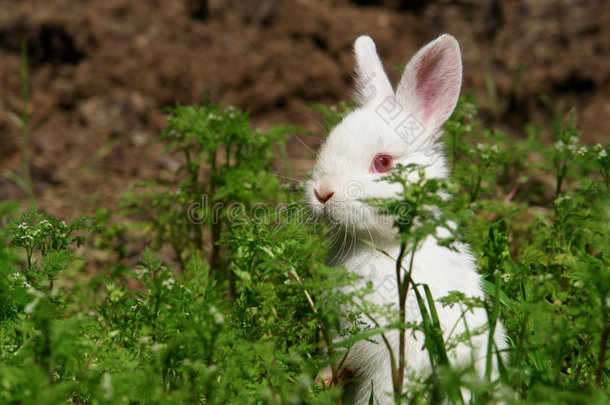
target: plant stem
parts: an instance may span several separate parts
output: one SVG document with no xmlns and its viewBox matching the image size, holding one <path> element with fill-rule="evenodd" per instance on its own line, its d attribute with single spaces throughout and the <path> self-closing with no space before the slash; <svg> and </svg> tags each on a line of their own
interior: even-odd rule
<svg viewBox="0 0 610 405">
<path fill-rule="evenodd" d="M 458 148 L 457 144 L 458 140 L 458 134 L 454 132 L 452 135 L 452 154 L 451 171 L 454 172 L 455 170 L 456 163 L 458 158 Z"/>
<path fill-rule="evenodd" d="M 31 260 L 33 253 L 33 248 L 30 248 L 26 247 L 26 251 L 27 265 L 28 270 L 31 270 L 32 264 L 31 265 Z"/>
<path fill-rule="evenodd" d="M 396 359 L 394 355 L 394 352 L 391 345 L 389 341 L 385 335 L 382 331 L 380 334 L 385 345 L 388 350 L 390 358 L 390 362 L 392 375 L 392 379 L 393 385 L 396 380 L 397 372 L 398 374 L 398 369 L 396 363 Z M 363 311 L 364 315 L 368 317 L 375 325 L 376 329 L 381 327 L 375 318 L 365 311 Z M 395 396 L 395 402 L 400 403 L 399 397 Z"/>
<path fill-rule="evenodd" d="M 199 170 L 199 165 L 195 168 L 191 167 L 192 165 L 192 161 L 189 147 L 188 149 L 187 147 L 184 151 L 186 161 L 186 165 L 187 169 L 190 173 L 190 192 L 192 196 L 196 196 L 199 191 L 199 184 L 198 180 Z M 193 223 L 195 234 L 196 245 L 195 248 L 203 251 L 204 245 L 202 231 L 202 224 Z M 202 210 L 205 210 L 207 208 L 202 206 Z M 184 269 L 183 263 L 181 263 L 181 267 Z"/>
<path fill-rule="evenodd" d="M 222 246 L 218 243 L 221 237 L 223 223 L 221 219 L 221 210 L 223 206 L 222 202 L 212 204 L 213 200 L 209 199 L 212 206 L 211 213 L 211 237 L 212 251 L 210 261 L 211 268 L 217 271 L 221 271 L 223 264 L 221 253 Z M 218 175 L 217 158 L 217 150 L 211 152 L 210 159 L 210 196 L 216 195 L 218 184 L 217 184 L 219 173 Z M 231 269 L 228 265 L 225 270 L 225 274 L 228 288 L 228 298 L 231 298 L 235 296 L 235 286 Z"/>
<path fill-rule="evenodd" d="M 599 388 L 602 384 L 602 379 L 607 353 L 608 341 L 610 338 L 610 312 L 606 309 L 607 307 L 602 300 L 602 305 L 604 305 L 604 314 L 603 318 L 605 322 L 605 325 L 602 332 L 600 344 L 600 352 L 597 370 L 596 373 L 596 383 Z"/>
<path fill-rule="evenodd" d="M 26 191 L 30 199 L 34 201 L 34 195 L 30 171 L 29 142 L 29 88 L 27 54 L 27 44 L 24 40 L 21 44 L 21 66 L 20 71 L 21 79 L 22 101 L 21 125 L 22 151 L 21 159 L 22 163 L 22 178 L 26 186 Z"/>
<path fill-rule="evenodd" d="M 485 373 L 486 380 L 491 382 L 491 378 L 493 358 L 494 336 L 498 318 L 499 314 L 499 308 L 500 300 L 499 302 L 500 292 L 499 281 L 498 277 L 495 277 L 495 295 L 492 309 L 491 316 L 488 316 L 489 322 L 489 330 L 487 346 L 486 366 Z"/>
<path fill-rule="evenodd" d="M 481 171 L 480 170 L 477 176 L 477 179 L 473 193 L 471 194 L 470 201 L 468 202 L 473 203 L 476 199 L 480 190 L 482 179 Z"/>
<path fill-rule="evenodd" d="M 328 351 L 328 355 L 331 360 L 330 366 L 332 373 L 332 381 L 334 385 L 338 385 L 338 368 L 334 359 L 335 352 L 332 346 L 332 337 L 330 332 L 328 328 L 325 323 L 321 319 L 314 302 L 311 296 L 307 290 L 303 289 L 304 294 L 311 309 L 314 314 L 318 319 L 319 324 L 322 331 L 323 337 Z M 302 285 L 302 281 L 294 269 L 290 269 L 292 270 L 287 273 L 293 280 Z"/>
<path fill-rule="evenodd" d="M 396 269 L 397 285 L 399 293 L 399 308 L 400 320 L 403 325 L 406 321 L 406 302 L 411 281 L 411 275 L 413 267 L 415 254 L 417 243 L 415 243 L 411 255 L 408 272 L 405 277 L 401 279 L 402 263 L 406 249 L 406 242 L 401 242 L 399 254 L 396 260 Z M 400 398 L 402 395 L 402 386 L 404 378 L 405 367 L 406 335 L 406 329 L 404 326 L 399 329 L 399 342 L 398 365 L 397 367 L 393 352 L 389 343 L 382 333 L 382 337 L 386 343 L 390 352 L 392 367 L 392 378 L 393 388 L 396 404 L 400 403 Z"/>
<path fill-rule="evenodd" d="M 556 184 L 555 197 L 558 197 L 560 193 L 563 180 L 565 176 L 566 172 L 566 166 L 567 166 L 566 162 L 562 162 L 564 163 L 558 168 L 558 172 L 556 178 Z"/>
<path fill-rule="evenodd" d="M 399 331 L 399 343 L 398 368 L 396 378 L 393 379 L 393 386 L 396 400 L 402 395 L 402 384 L 404 377 L 405 361 L 406 331 L 403 326 Z M 406 313 L 406 301 L 408 290 L 408 284 L 406 285 L 407 289 L 403 288 L 403 284 L 401 278 L 402 261 L 406 250 L 406 242 L 401 242 L 400 249 L 396 264 L 397 287 L 399 291 L 399 311 L 401 323 L 405 323 Z"/>
</svg>

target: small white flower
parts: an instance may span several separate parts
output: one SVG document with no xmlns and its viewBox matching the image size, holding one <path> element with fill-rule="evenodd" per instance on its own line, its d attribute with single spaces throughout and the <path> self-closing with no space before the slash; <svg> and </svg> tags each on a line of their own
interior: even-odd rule
<svg viewBox="0 0 610 405">
<path fill-rule="evenodd" d="M 599 153 L 598 158 L 599 156 L 599 159 L 605 158 L 607 155 L 607 151 L 604 149 L 602 149 Z"/>
<path fill-rule="evenodd" d="M 575 136 L 571 136 L 568 141 L 570 144 L 574 144 L 578 143 L 579 138 Z"/>
<path fill-rule="evenodd" d="M 20 278 L 20 273 L 16 272 L 12 274 L 13 279 L 15 280 Z"/>
<path fill-rule="evenodd" d="M 157 353 L 164 349 L 167 346 L 164 344 L 159 343 L 155 343 L 151 345 L 151 351 L 155 353 Z"/>
<path fill-rule="evenodd" d="M 215 306 L 211 306 L 210 308 L 210 312 L 214 317 L 214 322 L 217 324 L 222 324 L 224 321 L 224 316 Z"/>
<path fill-rule="evenodd" d="M 481 143 L 477 143 L 477 148 L 480 150 L 484 150 L 486 149 L 485 145 Z"/>
<path fill-rule="evenodd" d="M 578 154 L 581 156 L 585 156 L 588 150 L 586 146 L 581 146 L 579 150 L 578 149 Z"/>
<path fill-rule="evenodd" d="M 44 293 L 40 291 L 35 289 L 36 288 L 29 288 L 27 292 L 35 297 L 39 298 L 43 298 L 45 295 Z"/>
<path fill-rule="evenodd" d="M 17 226 L 19 227 L 17 228 L 22 229 L 27 229 L 27 224 L 24 222 L 23 222 Z"/>
<path fill-rule="evenodd" d="M 25 306 L 24 311 L 28 315 L 32 313 L 37 305 L 39 303 L 40 299 L 39 297 L 35 297 L 34 299 Z"/>
<path fill-rule="evenodd" d="M 174 279 L 170 277 L 162 282 L 162 285 L 166 287 L 166 288 L 170 290 L 172 289 L 174 284 L 175 284 L 175 280 Z"/>
<path fill-rule="evenodd" d="M 499 153 L 499 149 L 497 145 L 493 144 L 495 145 L 492 145 L 490 149 L 494 152 L 497 153 Z"/>
<path fill-rule="evenodd" d="M 581 288 L 583 285 L 582 281 L 578 280 L 579 281 L 575 281 L 573 285 L 576 288 Z"/>
<path fill-rule="evenodd" d="M 577 145 L 575 144 L 570 143 L 567 147 L 567 150 L 573 154 L 575 154 L 577 151 Z"/>
<path fill-rule="evenodd" d="M 226 111 L 230 118 L 234 118 L 237 114 L 236 113 L 236 109 L 234 107 L 230 106 L 226 109 Z"/>
<path fill-rule="evenodd" d="M 535 278 L 535 279 L 538 283 L 542 283 L 546 281 L 550 280 L 554 277 L 552 275 L 547 273 L 548 274 L 537 275 Z"/>
<path fill-rule="evenodd" d="M 103 392 L 104 397 L 107 401 L 111 399 L 113 395 L 113 390 L 111 378 L 111 374 L 109 372 L 105 372 L 102 377 L 101 386 Z"/>
<path fill-rule="evenodd" d="M 570 200 L 571 198 L 571 196 L 566 194 L 562 194 L 557 198 L 555 200 L 555 204 L 558 204 L 564 201 Z"/>
<path fill-rule="evenodd" d="M 565 144 L 561 139 L 554 144 L 555 149 L 561 152 L 565 150 Z"/>
</svg>

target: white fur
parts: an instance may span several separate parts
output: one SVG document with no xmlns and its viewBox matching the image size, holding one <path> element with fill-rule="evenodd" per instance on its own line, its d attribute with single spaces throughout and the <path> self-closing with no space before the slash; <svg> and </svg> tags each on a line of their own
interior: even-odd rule
<svg viewBox="0 0 610 405">
<path fill-rule="evenodd" d="M 376 209 L 365 204 L 362 199 L 377 197 L 394 197 L 401 191 L 399 185 L 378 181 L 380 174 L 371 172 L 371 162 L 378 153 L 389 154 L 397 164 L 419 163 L 426 166 L 426 178 L 442 178 L 448 175 L 445 159 L 435 143 L 442 131 L 442 126 L 455 108 L 461 83 L 462 68 L 459 47 L 456 40 L 448 35 L 443 35 L 423 48 L 409 61 L 395 95 L 378 57 L 373 41 L 365 35 L 355 41 L 357 98 L 361 107 L 348 115 L 333 129 L 320 151 L 310 180 L 306 184 L 305 201 L 314 215 L 328 221 L 338 229 L 339 235 L 332 244 L 329 264 L 344 268 L 362 277 L 351 289 L 357 289 L 371 281 L 375 292 L 366 298 L 373 303 L 398 305 L 395 269 L 399 248 L 396 242 L 397 233 L 390 217 L 379 216 Z M 483 297 L 475 262 L 467 246 L 458 246 L 458 251 L 439 246 L 431 235 L 415 254 L 412 277 L 415 282 L 428 285 L 435 299 L 443 297 L 453 290 L 461 291 L 468 296 Z M 375 343 L 362 341 L 355 344 L 343 364 L 358 380 L 346 394 L 348 403 L 367 404 L 372 381 L 377 404 L 391 404 L 392 383 L 389 352 L 378 335 Z M 470 364 L 473 360 L 478 373 L 484 373 L 487 342 L 487 333 L 472 338 L 471 344 L 460 344 L 449 354 L 453 364 Z M 406 345 L 407 381 L 409 374 L 424 375 L 430 370 L 429 357 L 423 346 L 423 334 L 408 331 Z M 437 303 L 436 307 L 446 339 L 454 327 L 453 336 L 465 331 L 464 321 L 458 321 L 462 313 L 459 306 L 444 307 Z M 469 331 L 487 325 L 487 315 L 482 308 L 466 315 Z M 413 119 L 424 127 L 408 143 L 397 127 Z M 421 320 L 411 291 L 407 299 L 407 322 Z M 504 329 L 498 324 L 493 341 L 500 350 L 505 348 Z M 398 353 L 398 331 L 388 333 L 394 353 Z M 389 254 L 391 259 L 361 241 L 370 241 Z M 319 202 L 313 190 L 321 195 L 335 194 L 325 203 Z M 406 255 L 402 264 L 409 264 L 410 257 Z"/>
</svg>

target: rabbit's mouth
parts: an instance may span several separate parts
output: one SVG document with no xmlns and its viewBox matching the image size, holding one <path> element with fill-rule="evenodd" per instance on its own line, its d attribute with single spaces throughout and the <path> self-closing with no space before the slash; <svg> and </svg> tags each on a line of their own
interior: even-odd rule
<svg viewBox="0 0 610 405">
<path fill-rule="evenodd" d="M 355 200 L 337 200 L 324 204 L 321 217 L 331 228 L 341 233 L 346 233 L 356 238 L 368 240 L 373 243 L 390 238 L 394 238 L 395 231 L 393 227 L 393 217 L 379 214 L 378 209 L 361 201 Z"/>
<path fill-rule="evenodd" d="M 320 181 L 311 181 L 307 186 L 305 196 L 305 202 L 310 212 L 316 220 L 325 222 L 331 231 L 359 240 L 364 239 L 374 243 L 386 242 L 395 238 L 396 231 L 393 225 L 393 217 L 380 214 L 378 209 L 362 200 L 366 197 L 363 187 L 358 188 L 354 186 L 355 182 L 350 182 L 344 187 L 331 194 L 324 191 L 324 187 L 320 187 Z"/>
</svg>

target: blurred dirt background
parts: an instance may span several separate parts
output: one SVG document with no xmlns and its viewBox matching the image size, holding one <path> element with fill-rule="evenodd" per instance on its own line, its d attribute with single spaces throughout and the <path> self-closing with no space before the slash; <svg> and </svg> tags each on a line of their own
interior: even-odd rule
<svg viewBox="0 0 610 405">
<path fill-rule="evenodd" d="M 278 124 L 299 124 L 320 134 L 319 117 L 308 105 L 318 102 L 333 104 L 351 97 L 353 60 L 351 48 L 354 39 L 363 32 L 371 35 L 394 83 L 400 78 L 393 64 L 404 65 L 418 48 L 445 31 L 459 39 L 463 54 L 465 78 L 462 91 L 478 95 L 483 119 L 518 139 L 529 121 L 547 126 L 552 114 L 576 107 L 586 143 L 607 142 L 610 126 L 610 3 L 602 0 L 350 0 L 141 0 L 0 0 L 0 199 L 26 199 L 23 191 L 2 174 L 8 169 L 20 173 L 20 132 L 7 113 L 21 111 L 20 44 L 25 39 L 29 48 L 32 122 L 49 119 L 31 135 L 30 147 L 33 183 L 40 210 L 65 218 L 94 213 L 97 206 L 105 206 L 116 212 L 121 191 L 138 179 L 171 177 L 178 163 L 152 142 L 164 125 L 164 107 L 201 102 L 204 88 L 210 90 L 213 100 L 250 110 L 254 125 L 263 128 Z M 319 137 L 290 137 L 289 148 L 299 175 L 311 168 L 311 152 L 319 143 Z"/>
</svg>

